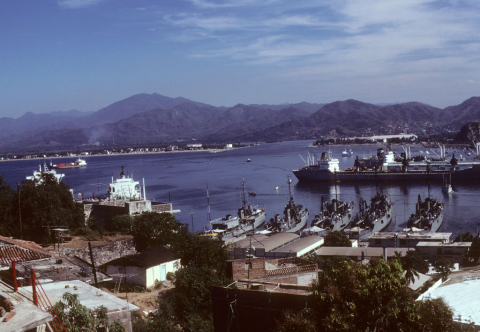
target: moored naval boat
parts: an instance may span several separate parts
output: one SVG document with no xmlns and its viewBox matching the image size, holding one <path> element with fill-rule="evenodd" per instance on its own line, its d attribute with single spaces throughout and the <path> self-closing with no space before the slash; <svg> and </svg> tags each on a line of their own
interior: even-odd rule
<svg viewBox="0 0 480 332">
<path fill-rule="evenodd" d="M 35 181 L 37 185 L 42 184 L 44 180 L 42 176 L 43 175 L 45 174 L 53 176 L 57 183 L 60 183 L 66 174 L 59 174 L 54 170 L 49 170 L 45 162 L 44 160 L 43 171 L 41 163 L 39 166 L 39 170 L 38 171 L 34 171 L 32 176 L 27 176 L 26 179 L 28 180 Z"/>
<path fill-rule="evenodd" d="M 429 197 L 427 197 L 423 202 L 418 194 L 418 200 L 416 204 L 415 211 L 409 218 L 407 222 L 407 227 L 421 229 L 427 232 L 437 232 L 441 225 L 443 221 L 444 207 L 443 203 Z"/>
<path fill-rule="evenodd" d="M 335 231 L 341 231 L 347 227 L 351 222 L 355 206 L 355 202 L 345 202 L 341 201 L 336 198 L 329 202 L 324 202 L 323 195 L 321 198 L 320 210 L 320 214 L 316 215 L 314 219 L 310 225 L 315 226 L 322 228 L 326 230 Z"/>
<path fill-rule="evenodd" d="M 247 202 L 247 197 L 245 189 L 245 181 L 242 180 L 242 207 L 238 209 L 238 215 L 235 217 L 229 214 L 225 217 L 216 219 L 211 221 L 211 227 L 214 232 L 218 233 L 222 233 L 222 238 L 224 239 L 231 237 L 233 238 L 253 230 L 261 226 L 265 221 L 265 209 L 263 208 L 254 207 Z"/>
<path fill-rule="evenodd" d="M 359 207 L 359 211 L 353 219 L 351 228 L 344 231 L 352 238 L 362 240 L 367 238 L 376 232 L 379 232 L 383 230 L 390 224 L 392 217 L 392 212 L 394 203 L 388 200 L 386 196 L 378 193 L 371 198 L 370 204 L 364 199 L 360 198 Z"/>
<path fill-rule="evenodd" d="M 473 179 L 480 180 L 480 160 L 468 161 L 461 158 L 457 160 L 454 154 L 450 160 L 446 160 L 446 155 L 443 151 L 440 160 L 428 159 L 424 156 L 411 157 L 406 153 L 402 153 L 402 157 L 395 157 L 395 153 L 388 146 L 385 148 L 379 148 L 376 155 L 366 158 L 359 159 L 358 155 L 355 161 L 354 167 L 343 170 L 339 170 L 339 160 L 332 157 L 331 151 L 323 152 L 320 159 L 315 163 L 308 163 L 303 167 L 292 171 L 299 181 L 330 181 L 334 182 L 339 181 L 406 181 L 429 180 L 442 181 L 444 177 L 449 176 L 455 180 L 469 180 Z"/>
<path fill-rule="evenodd" d="M 300 204 L 295 204 L 295 203 L 291 189 L 291 180 L 289 176 L 288 180 L 289 194 L 289 200 L 284 209 L 284 216 L 282 217 L 277 213 L 266 225 L 266 229 L 271 231 L 282 232 L 288 232 L 292 233 L 301 231 L 307 224 L 308 218 L 309 213 L 307 208 L 305 208 Z"/>
</svg>

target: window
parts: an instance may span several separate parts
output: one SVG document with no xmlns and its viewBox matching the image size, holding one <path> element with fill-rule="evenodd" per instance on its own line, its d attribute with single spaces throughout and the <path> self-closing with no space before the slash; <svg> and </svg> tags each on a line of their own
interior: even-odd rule
<svg viewBox="0 0 480 332">
<path fill-rule="evenodd" d="M 407 240 L 405 239 L 400 239 L 400 245 L 407 245 Z"/>
<path fill-rule="evenodd" d="M 176 261 L 173 263 L 173 267 L 175 270 L 179 268 L 179 264 L 178 261 Z"/>
<path fill-rule="evenodd" d="M 381 239 L 375 239 L 375 244 L 381 244 Z"/>
<path fill-rule="evenodd" d="M 245 265 L 245 270 L 252 270 L 252 263 L 250 262 L 246 262 Z"/>
</svg>

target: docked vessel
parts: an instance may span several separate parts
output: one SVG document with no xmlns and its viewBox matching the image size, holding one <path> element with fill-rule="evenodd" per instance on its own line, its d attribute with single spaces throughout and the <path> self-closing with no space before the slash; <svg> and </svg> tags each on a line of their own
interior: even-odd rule
<svg viewBox="0 0 480 332">
<path fill-rule="evenodd" d="M 360 198 L 359 207 L 359 211 L 353 219 L 351 228 L 345 231 L 350 237 L 360 240 L 366 239 L 376 232 L 383 231 L 390 223 L 392 219 L 392 212 L 394 203 L 387 199 L 386 195 L 381 195 L 378 193 L 371 198 L 370 204 L 364 199 Z"/>
<path fill-rule="evenodd" d="M 112 176 L 112 182 L 108 188 L 108 199 L 112 201 L 115 200 L 142 200 L 142 194 L 140 185 L 139 181 L 134 181 L 133 177 L 125 176 L 123 165 L 122 170 L 120 174 L 120 178 L 114 181 Z M 144 188 L 144 195 L 145 193 L 145 185 Z"/>
<path fill-rule="evenodd" d="M 325 202 L 322 195 L 321 199 L 320 212 L 317 216 L 316 214 L 315 217 L 310 226 L 315 226 L 331 231 L 341 231 L 348 227 L 352 220 L 353 214 L 355 208 L 355 204 L 353 201 L 349 202 L 344 202 L 336 198 L 329 202 Z"/>
<path fill-rule="evenodd" d="M 320 160 L 313 164 L 310 163 L 299 169 L 293 170 L 293 172 L 299 181 L 407 181 L 430 180 L 442 181 L 444 177 L 451 176 L 452 179 L 459 180 L 466 180 L 475 179 L 480 180 L 480 161 L 475 161 L 457 160 L 454 154 L 450 161 L 446 160 L 428 160 L 424 158 L 416 158 L 407 157 L 395 159 L 395 153 L 390 150 L 386 152 L 383 148 L 379 148 L 376 156 L 360 159 L 357 157 L 353 167 L 342 171 L 339 168 L 339 159 L 333 158 L 330 151 L 322 153 Z M 445 159 L 444 155 L 441 159 Z"/>
<path fill-rule="evenodd" d="M 68 163 L 64 163 L 54 164 L 50 163 L 50 167 L 53 168 L 59 169 L 64 168 L 76 168 L 88 166 L 85 160 L 79 158 L 73 162 Z"/>
<path fill-rule="evenodd" d="M 44 179 L 42 175 L 46 174 L 52 176 L 56 181 L 58 184 L 64 178 L 65 174 L 59 174 L 54 170 L 49 170 L 44 160 L 43 170 L 42 171 L 42 166 L 40 163 L 39 167 L 39 170 L 34 171 L 32 176 L 27 176 L 26 179 L 28 180 L 35 181 L 37 185 L 43 183 Z"/>
<path fill-rule="evenodd" d="M 415 208 L 415 213 L 411 214 L 407 222 L 407 227 L 421 229 L 427 232 L 437 232 L 443 222 L 444 207 L 443 203 L 429 197 L 422 201 L 419 194 L 418 199 Z"/>
<path fill-rule="evenodd" d="M 229 214 L 225 217 L 216 219 L 211 221 L 211 229 L 217 233 L 224 233 L 222 238 L 229 237 L 236 237 L 250 231 L 252 231 L 265 223 L 265 209 L 263 208 L 254 207 L 247 202 L 247 197 L 245 187 L 245 181 L 242 181 L 242 207 L 238 209 L 238 213 L 236 217 Z"/>
<path fill-rule="evenodd" d="M 267 223 L 266 228 L 267 230 L 279 232 L 288 232 L 293 233 L 301 231 L 307 224 L 309 214 L 308 209 L 304 207 L 300 204 L 295 203 L 291 189 L 291 180 L 289 176 L 288 180 L 289 194 L 289 200 L 284 209 L 283 218 L 278 213 Z"/>
</svg>

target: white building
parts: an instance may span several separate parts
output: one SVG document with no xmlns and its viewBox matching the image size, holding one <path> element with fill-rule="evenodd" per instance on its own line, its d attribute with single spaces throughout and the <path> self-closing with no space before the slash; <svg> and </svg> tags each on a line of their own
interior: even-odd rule
<svg viewBox="0 0 480 332">
<path fill-rule="evenodd" d="M 377 232 L 368 239 L 370 247 L 392 247 L 415 248 L 419 242 L 449 242 L 452 233 L 435 233 L 419 232 L 421 233 L 413 232 Z"/>
<path fill-rule="evenodd" d="M 163 246 L 145 251 L 132 255 L 125 256 L 104 264 L 99 268 L 105 271 L 109 275 L 117 282 L 120 278 L 122 283 L 140 285 L 149 288 L 154 286 L 156 280 L 161 282 L 166 280 L 167 273 L 172 272 L 176 272 L 180 267 L 180 257 L 175 254 L 169 249 Z"/>
</svg>

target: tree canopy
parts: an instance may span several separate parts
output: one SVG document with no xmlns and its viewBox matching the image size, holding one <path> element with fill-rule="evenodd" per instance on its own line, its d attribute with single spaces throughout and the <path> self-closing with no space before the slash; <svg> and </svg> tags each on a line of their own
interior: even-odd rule
<svg viewBox="0 0 480 332">
<path fill-rule="evenodd" d="M 176 220 L 172 214 L 168 213 L 145 212 L 138 216 L 134 219 L 132 235 L 133 235 L 137 251 L 142 251 L 164 245 L 173 245 L 175 241 L 181 240 L 188 232 L 188 228 L 184 225 Z"/>
<path fill-rule="evenodd" d="M 343 234 L 339 231 L 332 231 L 325 236 L 324 241 L 324 246 L 327 247 L 350 247 L 352 246 L 351 242 L 347 236 Z"/>
<path fill-rule="evenodd" d="M 78 294 L 68 293 L 69 292 L 63 294 L 62 299 L 53 306 L 64 327 L 66 328 L 68 332 L 94 332 L 102 330 L 108 327 L 110 332 L 126 332 L 124 327 L 118 320 L 109 325 L 107 315 L 108 309 L 103 306 L 98 307 L 93 310 L 89 309 L 81 304 L 78 299 Z"/>
<path fill-rule="evenodd" d="M 24 239 L 47 243 L 52 240 L 49 228 L 53 226 L 74 229 L 81 228 L 84 224 L 84 214 L 82 206 L 74 201 L 67 185 L 61 182 L 57 183 L 53 176 L 49 174 L 43 174 L 40 181 L 23 180 L 20 189 L 20 208 L 23 234 L 20 234 L 18 197 L 18 193 L 14 191 L 0 177 L 0 216 L 2 223 L 0 230 L 2 235 L 20 237 L 22 236 Z"/>
</svg>

